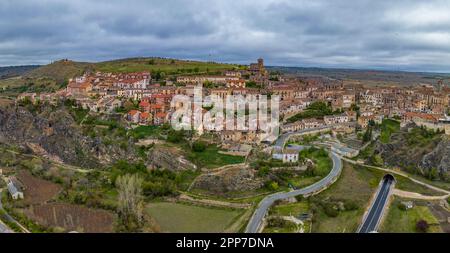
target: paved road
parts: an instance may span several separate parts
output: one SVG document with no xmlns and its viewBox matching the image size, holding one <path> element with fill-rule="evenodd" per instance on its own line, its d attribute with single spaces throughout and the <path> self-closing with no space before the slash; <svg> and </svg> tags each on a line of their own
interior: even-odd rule
<svg viewBox="0 0 450 253">
<path fill-rule="evenodd" d="M 306 133 L 318 131 L 329 129 L 330 129 L 330 126 L 325 126 L 324 127 L 305 129 L 300 131 L 294 132 L 285 133 L 279 136 L 274 145 L 274 148 L 283 149 L 286 142 L 291 135 L 308 134 Z"/>
<path fill-rule="evenodd" d="M 0 221 L 0 233 L 11 233 L 13 232 Z"/>
<path fill-rule="evenodd" d="M 8 228 L 1 220 L 0 222 L 0 233 L 12 233 L 13 231 Z M 0 189 L 0 210 L 3 210 L 3 208 L 1 200 L 1 194 L 3 189 Z M 8 216 L 10 215 L 6 214 L 6 216 L 9 220 Z"/>
<path fill-rule="evenodd" d="M 378 192 L 375 200 L 370 208 L 368 213 L 364 220 L 362 225 L 359 230 L 359 233 L 368 233 L 372 232 L 377 231 L 379 223 L 385 209 L 387 201 L 388 201 L 394 180 L 390 177 L 384 177 L 381 187 Z"/>
<path fill-rule="evenodd" d="M 342 168 L 342 162 L 338 155 L 331 153 L 331 157 L 333 162 L 333 167 L 330 173 L 325 177 L 319 181 L 311 185 L 304 188 L 287 192 L 276 193 L 268 196 L 261 201 L 258 207 L 255 211 L 246 228 L 245 233 L 258 233 L 263 222 L 263 218 L 264 218 L 267 212 L 270 207 L 275 201 L 293 197 L 300 195 L 307 195 L 318 192 L 326 188 L 330 184 L 338 177 L 341 172 Z"/>
</svg>

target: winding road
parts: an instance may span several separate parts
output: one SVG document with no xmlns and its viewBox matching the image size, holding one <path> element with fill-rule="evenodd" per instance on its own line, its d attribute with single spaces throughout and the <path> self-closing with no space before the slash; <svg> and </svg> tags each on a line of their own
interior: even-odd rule
<svg viewBox="0 0 450 253">
<path fill-rule="evenodd" d="M 319 181 L 309 186 L 299 189 L 288 192 L 281 192 L 270 195 L 266 197 L 261 201 L 250 220 L 246 228 L 245 233 L 258 233 L 262 226 L 264 218 L 268 211 L 275 201 L 289 198 L 294 197 L 300 195 L 309 195 L 320 192 L 325 189 L 337 179 L 340 174 L 342 170 L 342 161 L 338 155 L 330 151 L 330 155 L 332 159 L 333 165 L 331 172 L 325 177 Z M 305 134 L 309 132 L 313 132 L 319 130 L 324 130 L 322 129 L 311 129 L 308 131 L 304 130 L 300 132 L 289 133 L 281 135 L 277 140 L 274 147 L 282 149 L 290 136 L 300 134 Z"/>
</svg>

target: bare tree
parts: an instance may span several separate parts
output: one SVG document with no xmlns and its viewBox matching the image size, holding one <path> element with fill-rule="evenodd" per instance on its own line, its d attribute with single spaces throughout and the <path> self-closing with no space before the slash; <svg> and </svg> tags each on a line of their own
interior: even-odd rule
<svg viewBox="0 0 450 253">
<path fill-rule="evenodd" d="M 118 207 L 119 215 L 124 226 L 128 230 L 135 230 L 142 226 L 144 222 L 143 207 L 143 198 L 142 189 L 143 179 L 136 174 L 127 174 L 117 178 L 116 182 L 116 186 L 118 190 Z"/>
</svg>

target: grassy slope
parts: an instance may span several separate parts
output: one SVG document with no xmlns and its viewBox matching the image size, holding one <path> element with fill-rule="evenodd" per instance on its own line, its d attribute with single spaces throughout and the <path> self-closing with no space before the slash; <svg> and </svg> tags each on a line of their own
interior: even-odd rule
<svg viewBox="0 0 450 253">
<path fill-rule="evenodd" d="M 201 152 L 196 152 L 192 150 L 188 143 L 184 142 L 178 143 L 173 143 L 167 142 L 162 145 L 171 148 L 175 148 L 181 151 L 186 159 L 190 161 L 196 165 L 200 168 L 206 168 L 211 169 L 221 167 L 226 165 L 242 163 L 245 161 L 245 158 L 241 156 L 236 156 L 218 153 L 221 149 L 213 144 L 207 146 L 205 150 Z"/>
<path fill-rule="evenodd" d="M 58 83 L 61 83 L 65 81 L 70 78 L 81 75 L 86 71 L 92 69 L 92 64 L 88 63 L 69 61 L 56 61 L 56 62 L 43 66 L 33 70 L 25 75 L 25 77 L 32 78 L 41 78 L 46 77 L 54 80 Z"/>
<path fill-rule="evenodd" d="M 378 185 L 381 176 L 375 172 L 359 168 L 356 168 L 346 163 L 345 162 L 342 174 L 338 181 L 325 191 L 318 195 L 319 198 L 324 199 L 353 200 L 357 203 L 359 208 L 357 210 L 347 211 L 341 211 L 337 217 L 328 217 L 320 208 L 314 219 L 312 232 L 355 232 L 361 222 L 365 209 L 368 204 L 373 193 Z"/>
<path fill-rule="evenodd" d="M 231 164 L 236 164 L 244 162 L 245 158 L 241 156 L 235 156 L 223 154 L 219 153 L 219 148 L 213 145 L 209 145 L 203 152 L 195 152 L 186 148 L 185 151 L 189 150 L 187 155 L 187 159 L 191 161 L 201 168 L 204 167 L 211 169 Z"/>
<path fill-rule="evenodd" d="M 390 119 L 386 119 L 382 121 L 381 128 L 380 141 L 383 143 L 389 143 L 391 135 L 394 133 L 399 131 L 400 129 L 400 122 Z"/>
<path fill-rule="evenodd" d="M 242 212 L 243 211 L 238 210 L 211 208 L 190 205 L 177 203 L 160 202 L 158 203 L 152 203 L 148 204 L 146 210 L 156 221 L 160 226 L 162 232 L 180 232 L 184 233 L 201 232 L 222 232 L 233 223 Z"/>
</svg>

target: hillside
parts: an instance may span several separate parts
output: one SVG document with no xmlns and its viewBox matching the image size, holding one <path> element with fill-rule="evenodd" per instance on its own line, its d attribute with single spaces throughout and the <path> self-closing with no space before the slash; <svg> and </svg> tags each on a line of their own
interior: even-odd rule
<svg viewBox="0 0 450 253">
<path fill-rule="evenodd" d="M 48 78 L 54 80 L 58 83 L 63 83 L 68 79 L 77 76 L 82 75 L 86 71 L 91 70 L 93 66 L 89 63 L 76 62 L 68 60 L 60 60 L 44 66 L 42 66 L 29 72 L 24 75 L 24 77 L 29 78 Z"/>
<path fill-rule="evenodd" d="M 162 79 L 166 77 L 181 75 L 198 74 L 217 74 L 226 70 L 242 68 L 242 66 L 230 64 L 182 60 L 159 58 L 130 58 L 94 63 L 78 62 L 67 60 L 62 60 L 43 66 L 32 68 L 28 71 L 23 71 L 21 76 L 0 80 L 0 95 L 5 96 L 13 97 L 23 92 L 50 92 L 66 87 L 68 79 L 81 75 L 87 71 L 97 71 L 118 73 L 127 72 L 140 72 L 149 71 L 157 79 Z"/>
<path fill-rule="evenodd" d="M 30 65 L 26 66 L 14 66 L 0 67 L 0 80 L 2 79 L 6 79 L 23 75 L 24 74 L 39 67 L 41 67 L 37 65 Z"/>
<path fill-rule="evenodd" d="M 448 158 L 450 153 L 450 142 L 449 138 L 440 132 L 431 131 L 411 124 L 406 127 L 390 132 L 389 136 L 385 135 L 383 129 L 379 139 L 373 144 L 363 151 L 360 157 L 364 159 L 371 164 L 377 166 L 387 165 L 388 167 L 400 168 L 412 174 L 418 174 L 434 180 L 440 179 L 446 181 L 450 180 L 450 162 Z"/>
</svg>

